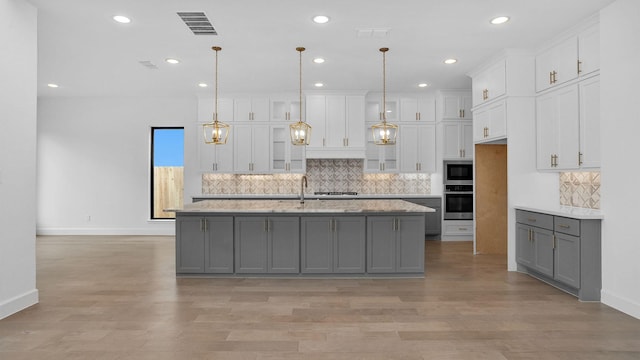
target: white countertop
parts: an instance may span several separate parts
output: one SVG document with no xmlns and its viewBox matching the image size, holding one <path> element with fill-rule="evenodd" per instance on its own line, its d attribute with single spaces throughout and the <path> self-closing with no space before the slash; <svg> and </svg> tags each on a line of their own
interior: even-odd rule
<svg viewBox="0 0 640 360">
<path fill-rule="evenodd" d="M 599 209 L 592 209 L 575 207 L 565 206 L 559 205 L 555 207 L 546 207 L 542 208 L 526 206 L 514 206 L 515 209 L 523 210 L 542 213 L 558 216 L 560 216 L 577 219 L 603 219 L 604 215 Z"/>
<path fill-rule="evenodd" d="M 411 203 L 402 200 L 382 199 L 365 200 L 361 199 L 337 200 L 307 200 L 302 204 L 297 200 L 261 200 L 257 201 L 235 200 L 207 200 L 185 205 L 183 209 L 169 209 L 165 211 L 174 211 L 178 213 L 241 213 L 245 214 L 264 213 L 283 213 L 290 214 L 297 213 L 301 214 L 312 213 L 416 213 L 436 212 L 434 209 Z"/>
</svg>

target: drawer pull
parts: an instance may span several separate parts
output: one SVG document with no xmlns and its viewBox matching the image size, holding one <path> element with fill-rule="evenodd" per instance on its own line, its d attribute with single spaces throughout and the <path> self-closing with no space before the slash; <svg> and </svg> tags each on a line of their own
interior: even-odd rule
<svg viewBox="0 0 640 360">
<path fill-rule="evenodd" d="M 458 230 L 462 231 L 466 231 L 469 229 L 465 228 L 458 228 Z"/>
<path fill-rule="evenodd" d="M 530 222 L 536 222 L 536 219 L 534 218 L 528 218 L 527 220 Z"/>
<path fill-rule="evenodd" d="M 568 229 L 571 227 L 569 225 L 559 224 L 558 227 Z"/>
</svg>

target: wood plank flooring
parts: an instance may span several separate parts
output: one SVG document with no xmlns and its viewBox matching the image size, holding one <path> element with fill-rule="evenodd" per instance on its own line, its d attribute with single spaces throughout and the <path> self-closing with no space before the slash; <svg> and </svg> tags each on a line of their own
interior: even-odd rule
<svg viewBox="0 0 640 360">
<path fill-rule="evenodd" d="M 472 256 L 470 243 L 428 241 L 426 248 L 426 277 L 422 279 L 200 279 L 174 278 L 174 237 L 38 237 L 37 244 L 37 286 L 40 292 L 40 304 L 0 321 L 0 360 L 29 359 L 96 359 L 100 360 L 133 359 L 238 359 L 261 360 L 284 359 L 579 359 L 640 359 L 640 321 L 599 303 L 581 303 L 575 298 L 525 275 L 506 271 L 504 256 L 486 255 Z"/>
</svg>

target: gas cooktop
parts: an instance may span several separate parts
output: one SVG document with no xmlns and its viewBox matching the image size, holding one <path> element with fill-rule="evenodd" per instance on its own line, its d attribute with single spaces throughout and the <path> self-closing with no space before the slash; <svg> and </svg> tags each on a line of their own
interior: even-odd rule
<svg viewBox="0 0 640 360">
<path fill-rule="evenodd" d="M 314 195 L 328 195 L 339 196 L 348 195 L 353 196 L 357 195 L 357 192 L 352 192 L 348 191 L 344 192 L 333 191 L 327 192 L 318 191 L 314 192 Z"/>
</svg>

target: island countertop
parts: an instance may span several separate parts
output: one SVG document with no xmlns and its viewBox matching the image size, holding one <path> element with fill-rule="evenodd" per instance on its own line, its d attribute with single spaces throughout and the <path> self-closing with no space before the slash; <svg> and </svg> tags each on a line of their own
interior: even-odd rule
<svg viewBox="0 0 640 360">
<path fill-rule="evenodd" d="M 224 213 L 265 214 L 283 213 L 288 214 L 325 214 L 345 213 L 364 214 L 387 213 L 420 213 L 435 212 L 435 209 L 411 203 L 406 201 L 393 199 L 360 199 L 338 200 L 321 200 L 309 199 L 302 203 L 298 200 L 281 199 L 283 200 L 258 200 L 254 201 L 238 200 L 207 200 L 184 205 L 182 209 L 166 209 L 180 214 L 199 213 L 209 213 L 220 214 Z"/>
</svg>

